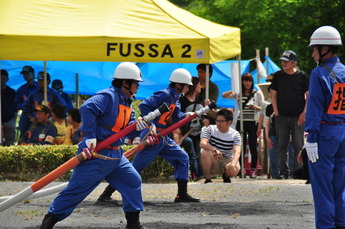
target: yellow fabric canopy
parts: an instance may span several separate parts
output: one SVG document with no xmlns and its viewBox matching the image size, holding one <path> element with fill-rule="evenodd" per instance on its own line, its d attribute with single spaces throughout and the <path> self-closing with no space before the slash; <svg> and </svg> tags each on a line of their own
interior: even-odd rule
<svg viewBox="0 0 345 229">
<path fill-rule="evenodd" d="M 139 62 L 192 63 L 213 63 L 237 56 L 241 52 L 239 28 L 226 26 L 214 23 L 196 16 L 180 8 L 165 0 L 2 0 L 0 10 L 0 60 L 34 60 L 57 61 L 104 61 L 119 62 L 126 61 Z"/>
</svg>

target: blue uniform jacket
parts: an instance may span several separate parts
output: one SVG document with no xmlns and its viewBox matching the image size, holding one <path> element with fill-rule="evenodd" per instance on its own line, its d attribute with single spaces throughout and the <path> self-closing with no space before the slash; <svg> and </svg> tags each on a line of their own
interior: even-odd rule
<svg viewBox="0 0 345 229">
<path fill-rule="evenodd" d="M 310 80 L 309 94 L 308 99 L 306 116 L 305 131 L 309 133 L 307 138 L 308 142 L 316 142 L 320 129 L 321 121 L 324 121 L 328 123 L 332 123 L 341 121 L 345 121 L 345 115 L 341 115 L 327 114 L 327 110 L 331 102 L 333 94 L 333 86 L 335 81 L 327 69 L 322 65 L 327 65 L 335 74 L 339 83 L 345 83 L 345 67 L 340 61 L 338 57 L 332 57 L 323 62 L 320 66 L 316 67 L 311 73 Z"/>
<path fill-rule="evenodd" d="M 43 123 L 33 123 L 20 139 L 18 144 L 27 143 L 25 144 L 42 145 L 52 145 L 52 142 L 55 138 L 57 134 L 57 130 L 55 126 L 52 121 L 49 120 Z M 47 141 L 47 137 L 50 138 L 50 141 Z"/>
<path fill-rule="evenodd" d="M 25 101 L 31 93 L 39 88 L 38 84 L 35 80 L 33 84 L 33 85 L 30 86 L 26 83 L 19 87 L 16 92 L 16 96 L 14 102 L 16 110 L 20 110 L 24 108 L 22 107 Z"/>
<path fill-rule="evenodd" d="M 43 91 L 39 88 L 38 88 L 34 91 L 33 91 L 25 101 L 23 105 L 23 113 L 29 116 L 34 116 L 35 114 L 34 109 L 39 105 L 43 103 L 44 97 Z M 53 89 L 48 87 L 47 90 L 47 99 L 48 105 L 46 106 L 51 107 L 55 105 L 53 104 L 59 103 L 65 106 L 67 112 L 67 105 L 63 98 L 59 95 L 57 91 Z"/>
<path fill-rule="evenodd" d="M 184 118 L 185 118 L 185 113 L 181 111 L 181 105 L 179 101 L 179 95 L 174 88 L 170 87 L 167 88 L 156 92 L 151 96 L 145 99 L 139 106 L 140 111 L 142 116 L 146 115 L 150 112 L 155 110 L 165 102 L 168 106 L 171 104 L 175 104 L 176 108 L 171 116 L 172 118 L 173 123 L 175 123 L 179 121 Z M 166 128 L 166 125 L 161 125 L 163 124 L 158 123 L 158 121 L 160 117 L 159 117 L 152 121 L 159 128 Z"/>
<path fill-rule="evenodd" d="M 82 121 L 80 129 L 83 133 L 84 138 L 83 141 L 86 139 L 95 138 L 99 141 L 102 141 L 117 132 L 112 131 L 111 128 L 115 125 L 119 112 L 119 104 L 123 105 L 127 107 L 131 107 L 132 99 L 125 99 L 125 95 L 121 89 L 113 87 L 100 91 L 86 101 L 79 109 Z M 132 109 L 129 123 L 127 124 L 129 125 L 135 122 L 135 113 L 133 109 Z M 124 144 L 124 138 L 122 138 L 116 142 L 111 145 L 113 146 L 119 146 Z M 134 136 L 138 136 L 141 132 L 133 131 L 129 136 L 129 138 L 133 138 Z"/>
<path fill-rule="evenodd" d="M 68 111 L 73 108 L 74 108 L 70 95 L 65 92 L 62 92 L 58 94 L 65 100 L 65 101 L 67 105 L 67 109 Z"/>
</svg>

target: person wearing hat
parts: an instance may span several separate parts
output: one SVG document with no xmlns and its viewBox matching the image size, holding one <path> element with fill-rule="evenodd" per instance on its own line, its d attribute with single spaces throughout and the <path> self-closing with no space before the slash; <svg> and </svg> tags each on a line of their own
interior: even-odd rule
<svg viewBox="0 0 345 229">
<path fill-rule="evenodd" d="M 38 85 L 39 87 L 34 90 L 27 98 L 24 103 L 22 107 L 23 111 L 23 115 L 24 115 L 28 116 L 31 122 L 35 122 L 35 116 L 34 112 L 38 105 L 43 104 L 44 100 L 44 72 L 40 71 L 37 78 L 38 80 Z M 44 104 L 48 107 L 51 107 L 58 103 L 62 104 L 65 108 L 65 112 L 67 112 L 67 105 L 64 99 L 59 95 L 57 91 L 49 87 L 48 86 L 50 83 L 50 75 L 48 72 L 46 75 L 47 79 L 47 104 Z M 20 128 L 24 129 L 26 128 L 22 127 Z"/>
<path fill-rule="evenodd" d="M 6 84 L 9 80 L 9 75 L 7 71 L 3 69 L 1 69 L 1 127 L 2 133 L 1 137 L 2 139 L 1 144 L 4 146 L 9 146 L 14 144 L 16 133 L 15 135 L 16 115 L 16 110 L 14 105 L 14 101 L 16 93 L 15 90 L 10 87 Z"/>
<path fill-rule="evenodd" d="M 309 160 L 309 171 L 310 179 L 314 201 L 315 215 L 315 223 L 317 229 L 332 228 L 345 228 L 345 121 L 345 108 L 344 104 L 345 76 L 345 66 L 341 63 L 337 53 L 339 46 L 343 46 L 340 34 L 337 29 L 331 26 L 322 26 L 315 30 L 311 36 L 309 45 L 312 49 L 312 57 L 318 66 L 311 71 L 309 93 L 307 105 L 305 132 L 308 132 L 306 145 L 306 149 Z"/>
<path fill-rule="evenodd" d="M 50 108 L 44 105 L 39 105 L 35 108 L 36 116 L 36 122 L 32 124 L 31 125 L 27 131 L 21 136 L 18 142 L 18 145 L 52 145 L 54 142 L 57 134 L 57 130 L 52 121 L 49 120 L 50 114 L 51 116 L 51 112 Z"/>
<path fill-rule="evenodd" d="M 67 187 L 55 198 L 42 222 L 41 229 L 52 229 L 56 223 L 68 217 L 73 211 L 104 179 L 121 193 L 122 197 L 123 209 L 127 223 L 126 228 L 131 229 L 138 229 L 142 228 L 139 219 L 139 215 L 143 208 L 143 204 L 141 190 L 141 178 L 139 174 L 129 161 L 123 154 L 123 150 L 120 146 L 124 144 L 125 136 L 96 153 L 106 158 L 94 158 L 92 154 L 98 142 L 102 141 L 118 132 L 127 126 L 135 122 L 135 114 L 131 106 L 133 94 L 136 94 L 139 87 L 139 82 L 142 81 L 140 69 L 135 64 L 128 62 L 124 62 L 119 64 L 115 70 L 112 83 L 112 86 L 97 93 L 83 103 L 79 110 L 81 117 L 82 125 L 80 129 L 83 133 L 84 138 L 78 145 L 78 154 L 82 152 L 86 154 L 88 160 L 81 163 L 75 167 Z M 136 137 L 142 129 L 145 129 L 147 124 L 143 118 L 138 118 L 136 125 L 136 130 L 128 135 L 129 140 Z"/>
<path fill-rule="evenodd" d="M 297 159 L 297 155 L 304 145 L 304 128 L 306 105 L 306 99 L 308 95 L 309 81 L 308 76 L 302 71 L 297 68 L 297 56 L 295 52 L 291 50 L 285 50 L 281 58 L 282 70 L 275 72 L 271 84 L 271 94 L 272 106 L 274 111 L 276 128 L 276 133 L 278 141 L 278 150 L 277 148 L 279 169 L 280 173 L 278 178 L 283 179 L 288 179 L 289 177 L 298 166 Z M 292 168 L 288 166 L 288 147 L 290 140 L 291 135 L 294 152 L 294 159 Z"/>
<path fill-rule="evenodd" d="M 32 92 L 39 88 L 38 84 L 35 80 L 34 82 L 35 74 L 34 69 L 30 66 L 24 66 L 21 71 L 20 74 L 22 74 L 26 82 L 26 83 L 22 85 L 17 89 L 15 98 L 14 103 L 15 107 L 17 111 L 22 110 L 22 114 L 20 118 L 19 124 L 20 136 L 22 136 L 29 127 L 31 124 L 29 116 L 26 114 L 24 114 L 23 107 L 23 105 L 25 101 Z"/>
<path fill-rule="evenodd" d="M 56 90 L 59 94 L 65 101 L 68 107 L 68 110 L 72 109 L 73 108 L 74 108 L 70 95 L 63 91 L 63 82 L 61 80 L 57 79 L 56 79 L 52 81 L 52 88 Z"/>
</svg>

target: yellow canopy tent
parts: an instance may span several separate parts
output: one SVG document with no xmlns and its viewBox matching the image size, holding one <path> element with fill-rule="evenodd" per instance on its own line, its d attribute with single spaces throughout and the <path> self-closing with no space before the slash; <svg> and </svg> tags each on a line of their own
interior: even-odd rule
<svg viewBox="0 0 345 229">
<path fill-rule="evenodd" d="M 240 29 L 214 23 L 196 16 L 184 10 L 165 0 L 51 0 L 47 1 L 39 0 L 2 0 L 0 11 L 0 60 L 35 60 L 58 61 L 105 61 L 118 62 L 127 61 L 138 62 L 213 63 L 237 56 L 241 52 L 240 39 Z"/>
</svg>

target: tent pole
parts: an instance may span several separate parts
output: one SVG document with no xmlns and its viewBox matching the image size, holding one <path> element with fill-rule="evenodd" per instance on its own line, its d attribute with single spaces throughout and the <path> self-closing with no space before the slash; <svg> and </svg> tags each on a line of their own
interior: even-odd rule
<svg viewBox="0 0 345 229">
<path fill-rule="evenodd" d="M 205 99 L 208 100 L 209 98 L 209 79 L 210 81 L 209 74 L 209 64 L 206 64 L 206 82 L 205 95 Z"/>
<path fill-rule="evenodd" d="M 239 81 L 239 101 L 240 119 L 240 129 L 241 139 L 243 139 L 243 120 L 242 103 L 242 89 L 241 72 L 241 54 L 239 54 L 238 57 L 238 68 L 239 75 L 238 73 L 239 78 L 238 83 Z M 244 169 L 245 171 L 244 159 L 245 147 L 247 146 L 242 146 L 241 149 L 241 167 L 242 167 L 240 171 L 241 173 L 241 177 L 244 178 Z"/>
<path fill-rule="evenodd" d="M 79 76 L 77 72 L 75 75 L 75 86 L 76 84 L 75 93 L 75 97 L 76 107 L 78 110 L 79 106 Z"/>
<path fill-rule="evenodd" d="M 269 74 L 269 64 L 267 60 L 266 61 L 266 72 L 268 76 Z M 268 57 L 269 55 L 269 49 L 267 46 L 265 49 L 265 56 Z"/>
<path fill-rule="evenodd" d="M 47 86 L 48 88 L 47 81 L 47 64 L 45 60 L 44 63 L 44 99 L 42 104 L 47 106 L 48 102 L 47 104 Z"/>
<path fill-rule="evenodd" d="M 2 114 L 1 116 L 2 111 L 2 107 L 1 98 L 2 100 L 1 96 L 2 92 L 2 87 L 0 87 L 0 120 L 2 120 Z M 0 146 L 4 145 L 3 144 L 2 128 L 2 123 L 1 121 L 0 136 Z M 1 79 L 2 77 L 1 73 L 0 75 L 0 85 L 2 85 Z M 1 65 L 0 68 L 0 73 L 2 69 L 1 70 Z"/>
<path fill-rule="evenodd" d="M 257 69 L 257 84 L 261 83 L 260 82 L 259 70 L 258 61 L 256 61 Z M 256 49 L 256 59 L 257 57 L 259 61 L 260 59 L 260 50 L 258 49 Z"/>
</svg>

